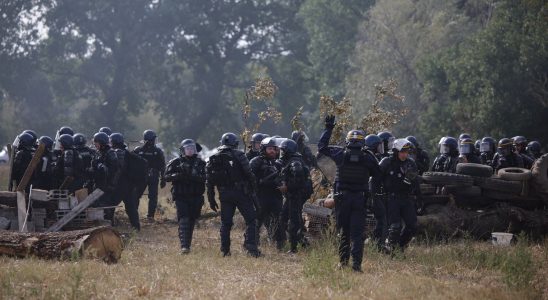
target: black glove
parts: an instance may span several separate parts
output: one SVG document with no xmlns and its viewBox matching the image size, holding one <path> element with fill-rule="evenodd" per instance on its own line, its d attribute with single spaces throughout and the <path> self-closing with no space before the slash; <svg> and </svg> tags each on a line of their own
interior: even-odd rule
<svg viewBox="0 0 548 300">
<path fill-rule="evenodd" d="M 333 129 L 335 126 L 335 116 L 333 115 L 327 115 L 325 118 L 325 128 L 328 129 Z"/>
<path fill-rule="evenodd" d="M 162 178 L 160 182 L 160 187 L 163 188 L 166 186 L 166 182 L 164 178 Z"/>
</svg>

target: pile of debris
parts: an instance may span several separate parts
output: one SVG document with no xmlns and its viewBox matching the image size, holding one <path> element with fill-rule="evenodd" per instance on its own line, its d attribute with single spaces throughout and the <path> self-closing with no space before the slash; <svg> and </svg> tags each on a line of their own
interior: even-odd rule
<svg viewBox="0 0 548 300">
<path fill-rule="evenodd" d="M 423 182 L 420 186 L 422 195 L 417 203 L 421 213 L 418 217 L 419 234 L 431 238 L 445 239 L 463 235 L 467 235 L 480 239 L 490 238 L 492 232 L 498 231 L 517 234 L 524 232 L 533 238 L 541 238 L 548 234 L 548 153 L 537 160 L 531 170 L 519 168 L 504 168 L 494 174 L 491 167 L 479 164 L 463 163 L 457 165 L 457 173 L 427 172 L 422 175 Z M 318 199 L 312 203 L 306 205 L 303 210 L 310 234 L 320 234 L 326 230 L 331 222 L 331 209 L 322 205 L 333 201 L 328 199 Z M 374 222 L 372 214 L 368 212 L 366 232 L 370 232 Z"/>
</svg>

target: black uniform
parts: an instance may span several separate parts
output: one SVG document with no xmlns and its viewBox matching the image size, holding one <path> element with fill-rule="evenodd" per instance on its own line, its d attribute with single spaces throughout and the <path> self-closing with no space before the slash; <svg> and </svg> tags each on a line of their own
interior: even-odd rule
<svg viewBox="0 0 548 300">
<path fill-rule="evenodd" d="M 463 155 L 466 159 L 466 162 L 469 163 L 481 164 L 481 159 L 474 153 L 471 153 Z"/>
<path fill-rule="evenodd" d="M 45 150 L 42 156 L 41 160 L 36 169 L 33 178 L 33 188 L 47 190 L 55 189 L 59 187 L 53 187 L 53 170 L 52 157 L 53 155 L 51 151 Z"/>
<path fill-rule="evenodd" d="M 259 254 L 256 241 L 256 212 L 253 201 L 253 188 L 254 176 L 250 169 L 249 162 L 244 152 L 232 148 L 227 146 L 220 146 L 217 153 L 211 156 L 206 167 L 207 173 L 207 188 L 208 200 L 211 206 L 216 206 L 215 201 L 215 186 L 218 188 L 221 205 L 221 227 L 220 231 L 221 239 L 221 252 L 225 255 L 230 255 L 230 234 L 233 223 L 233 218 L 236 208 L 241 212 L 246 224 L 246 229 L 244 247 L 251 255 L 258 256 Z"/>
<path fill-rule="evenodd" d="M 123 201 L 126 213 L 128 216 L 131 225 L 135 230 L 140 230 L 140 224 L 137 204 L 138 198 L 137 200 L 136 190 L 129 179 L 129 152 L 125 147 L 113 149 L 116 154 L 118 165 L 118 178 L 114 192 L 113 200 L 113 204 L 117 206 Z"/>
<path fill-rule="evenodd" d="M 422 175 L 423 173 L 428 171 L 430 167 L 430 160 L 429 156 L 427 152 L 421 148 L 416 148 L 416 159 L 415 161 L 417 165 L 419 173 L 419 175 Z"/>
<path fill-rule="evenodd" d="M 310 188 L 310 172 L 304 161 L 298 152 L 288 157 L 283 157 L 277 161 L 282 167 L 280 174 L 280 181 L 287 186 L 287 191 L 284 195 L 284 201 L 280 218 L 280 224 L 281 228 L 282 240 L 285 240 L 285 232 L 289 232 L 289 239 L 291 252 L 296 252 L 298 243 L 304 238 L 299 233 L 302 227 L 302 209 L 304 204 L 311 195 Z"/>
<path fill-rule="evenodd" d="M 488 165 L 491 166 L 493 161 L 493 158 L 494 156 L 492 152 L 481 152 L 480 155 L 480 163 L 484 165 Z"/>
<path fill-rule="evenodd" d="M 382 175 L 382 183 L 384 191 L 388 195 L 387 204 L 388 221 L 389 225 L 388 240 L 393 249 L 398 246 L 402 251 L 415 234 L 417 227 L 417 218 L 415 205 L 411 194 L 420 195 L 420 191 L 418 179 L 410 176 L 412 174 L 418 174 L 418 170 L 414 161 L 409 158 L 404 161 L 399 160 L 396 152 L 393 156 L 385 158 L 380 162 L 380 167 Z M 402 219 L 406 225 L 402 230 Z"/>
<path fill-rule="evenodd" d="M 456 166 L 458 163 L 458 153 L 450 155 L 451 154 L 441 154 L 435 158 L 432 168 L 432 171 L 437 172 L 457 173 L 456 172 Z"/>
<path fill-rule="evenodd" d="M 260 156 L 260 151 L 252 150 L 254 149 L 249 149 L 247 153 L 246 151 L 246 156 L 249 161 L 250 161 L 254 158 Z"/>
<path fill-rule="evenodd" d="M 26 169 L 30 163 L 34 154 L 34 149 L 31 147 L 19 146 L 14 156 L 14 159 L 12 171 L 12 180 L 15 181 L 15 186 L 17 187 L 21 181 Z M 27 189 L 29 189 L 30 185 L 27 185 Z"/>
<path fill-rule="evenodd" d="M 55 182 L 63 184 L 70 176 L 72 178 L 72 182 L 68 185 L 67 189 L 72 192 L 76 190 L 81 189 L 84 185 L 84 169 L 81 158 L 77 151 L 72 148 L 61 150 L 61 154 L 53 169 L 54 177 L 56 178 Z"/>
<path fill-rule="evenodd" d="M 513 167 L 524 168 L 524 164 L 523 157 L 520 155 L 513 152 L 506 156 L 504 156 L 498 152 L 494 155 L 493 160 L 491 166 L 492 166 L 495 172 L 503 168 Z"/>
<path fill-rule="evenodd" d="M 96 154 L 91 163 L 90 175 L 93 180 L 93 189 L 101 189 L 104 193 L 93 205 L 97 207 L 115 206 L 115 191 L 120 174 L 119 162 L 115 151 L 111 149 L 109 145 L 104 145 L 101 149 L 96 152 Z M 107 219 L 112 220 L 114 216 L 109 213 L 106 217 Z"/>
<path fill-rule="evenodd" d="M 148 188 L 148 200 L 149 198 L 147 218 L 153 218 L 156 211 L 158 200 L 158 185 L 161 178 L 162 186 L 166 185 L 163 179 L 166 165 L 163 151 L 153 143 L 146 143 L 142 146 L 135 148 L 134 152 L 147 160 L 149 169 L 146 186 L 142 186 L 138 194 L 139 199 L 147 186 Z"/>
<path fill-rule="evenodd" d="M 257 189 L 257 196 L 260 208 L 258 212 L 257 221 L 257 237 L 258 239 L 261 226 L 265 225 L 269 238 L 276 241 L 279 248 L 283 242 L 281 228 L 279 222 L 280 213 L 282 212 L 283 197 L 281 193 L 278 189 L 279 185 L 279 173 L 281 169 L 281 164 L 274 159 L 270 159 L 264 155 L 261 155 L 252 159 L 250 163 L 251 170 L 255 176 Z"/>
<path fill-rule="evenodd" d="M 333 129 L 326 126 L 318 144 L 319 152 L 331 158 L 337 166 L 337 172 L 334 189 L 335 195 L 335 208 L 337 228 L 341 233 L 341 239 L 339 245 L 339 251 L 340 261 L 342 265 L 347 265 L 351 255 L 353 262 L 353 268 L 360 271 L 363 257 L 364 237 L 364 231 L 366 212 L 366 202 L 369 192 L 369 177 L 373 177 L 375 192 L 379 191 L 380 184 L 378 181 L 380 178 L 380 172 L 377 159 L 368 152 L 364 152 L 359 148 L 343 148 L 335 146 L 328 146 Z"/>
<path fill-rule="evenodd" d="M 191 156 L 181 156 L 170 161 L 168 164 L 165 175 L 166 181 L 172 183 L 171 191 L 173 199 L 176 205 L 179 228 L 179 237 L 182 248 L 190 249 L 192 240 L 193 232 L 196 220 L 199 218 L 204 201 L 203 195 L 205 191 L 205 183 L 206 179 L 205 166 L 205 162 L 196 155 Z"/>
</svg>

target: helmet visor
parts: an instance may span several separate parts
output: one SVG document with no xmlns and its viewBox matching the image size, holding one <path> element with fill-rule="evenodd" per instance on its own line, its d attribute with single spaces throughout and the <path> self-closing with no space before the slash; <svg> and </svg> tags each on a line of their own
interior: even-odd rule
<svg viewBox="0 0 548 300">
<path fill-rule="evenodd" d="M 192 156 L 196 154 L 197 153 L 195 144 L 188 144 L 190 145 L 183 146 L 183 152 L 185 156 Z"/>
<path fill-rule="evenodd" d="M 393 149 L 394 145 L 395 138 L 394 137 L 390 137 L 388 140 L 388 149 Z"/>
<path fill-rule="evenodd" d="M 491 147 L 490 143 L 486 142 L 482 142 L 480 145 L 480 152 L 488 152 L 492 151 L 491 148 Z"/>
<path fill-rule="evenodd" d="M 472 145 L 470 144 L 462 144 L 459 146 L 459 150 L 460 154 L 468 154 L 472 153 Z"/>
<path fill-rule="evenodd" d="M 443 154 L 448 154 L 450 151 L 450 147 L 447 145 L 440 145 L 440 153 Z"/>
<path fill-rule="evenodd" d="M 384 144 L 385 143 L 379 143 L 377 147 L 377 153 L 383 154 L 385 153 Z"/>
</svg>

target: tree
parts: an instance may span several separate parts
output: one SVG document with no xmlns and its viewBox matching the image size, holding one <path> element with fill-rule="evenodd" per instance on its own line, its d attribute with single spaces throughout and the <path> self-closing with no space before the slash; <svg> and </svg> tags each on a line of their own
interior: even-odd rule
<svg viewBox="0 0 548 300">
<path fill-rule="evenodd" d="M 462 43 L 433 56 L 422 64 L 421 69 L 425 87 L 422 97 L 428 109 L 421 118 L 420 129 L 433 137 L 466 131 L 478 137 L 489 135 L 499 138 L 523 135 L 532 139 L 545 138 L 548 134 L 548 129 L 544 124 L 548 114 L 548 42 L 545 35 L 548 30 L 548 5 L 543 1 L 501 1 L 494 11 L 493 17 L 484 30 L 470 37 Z"/>
</svg>

